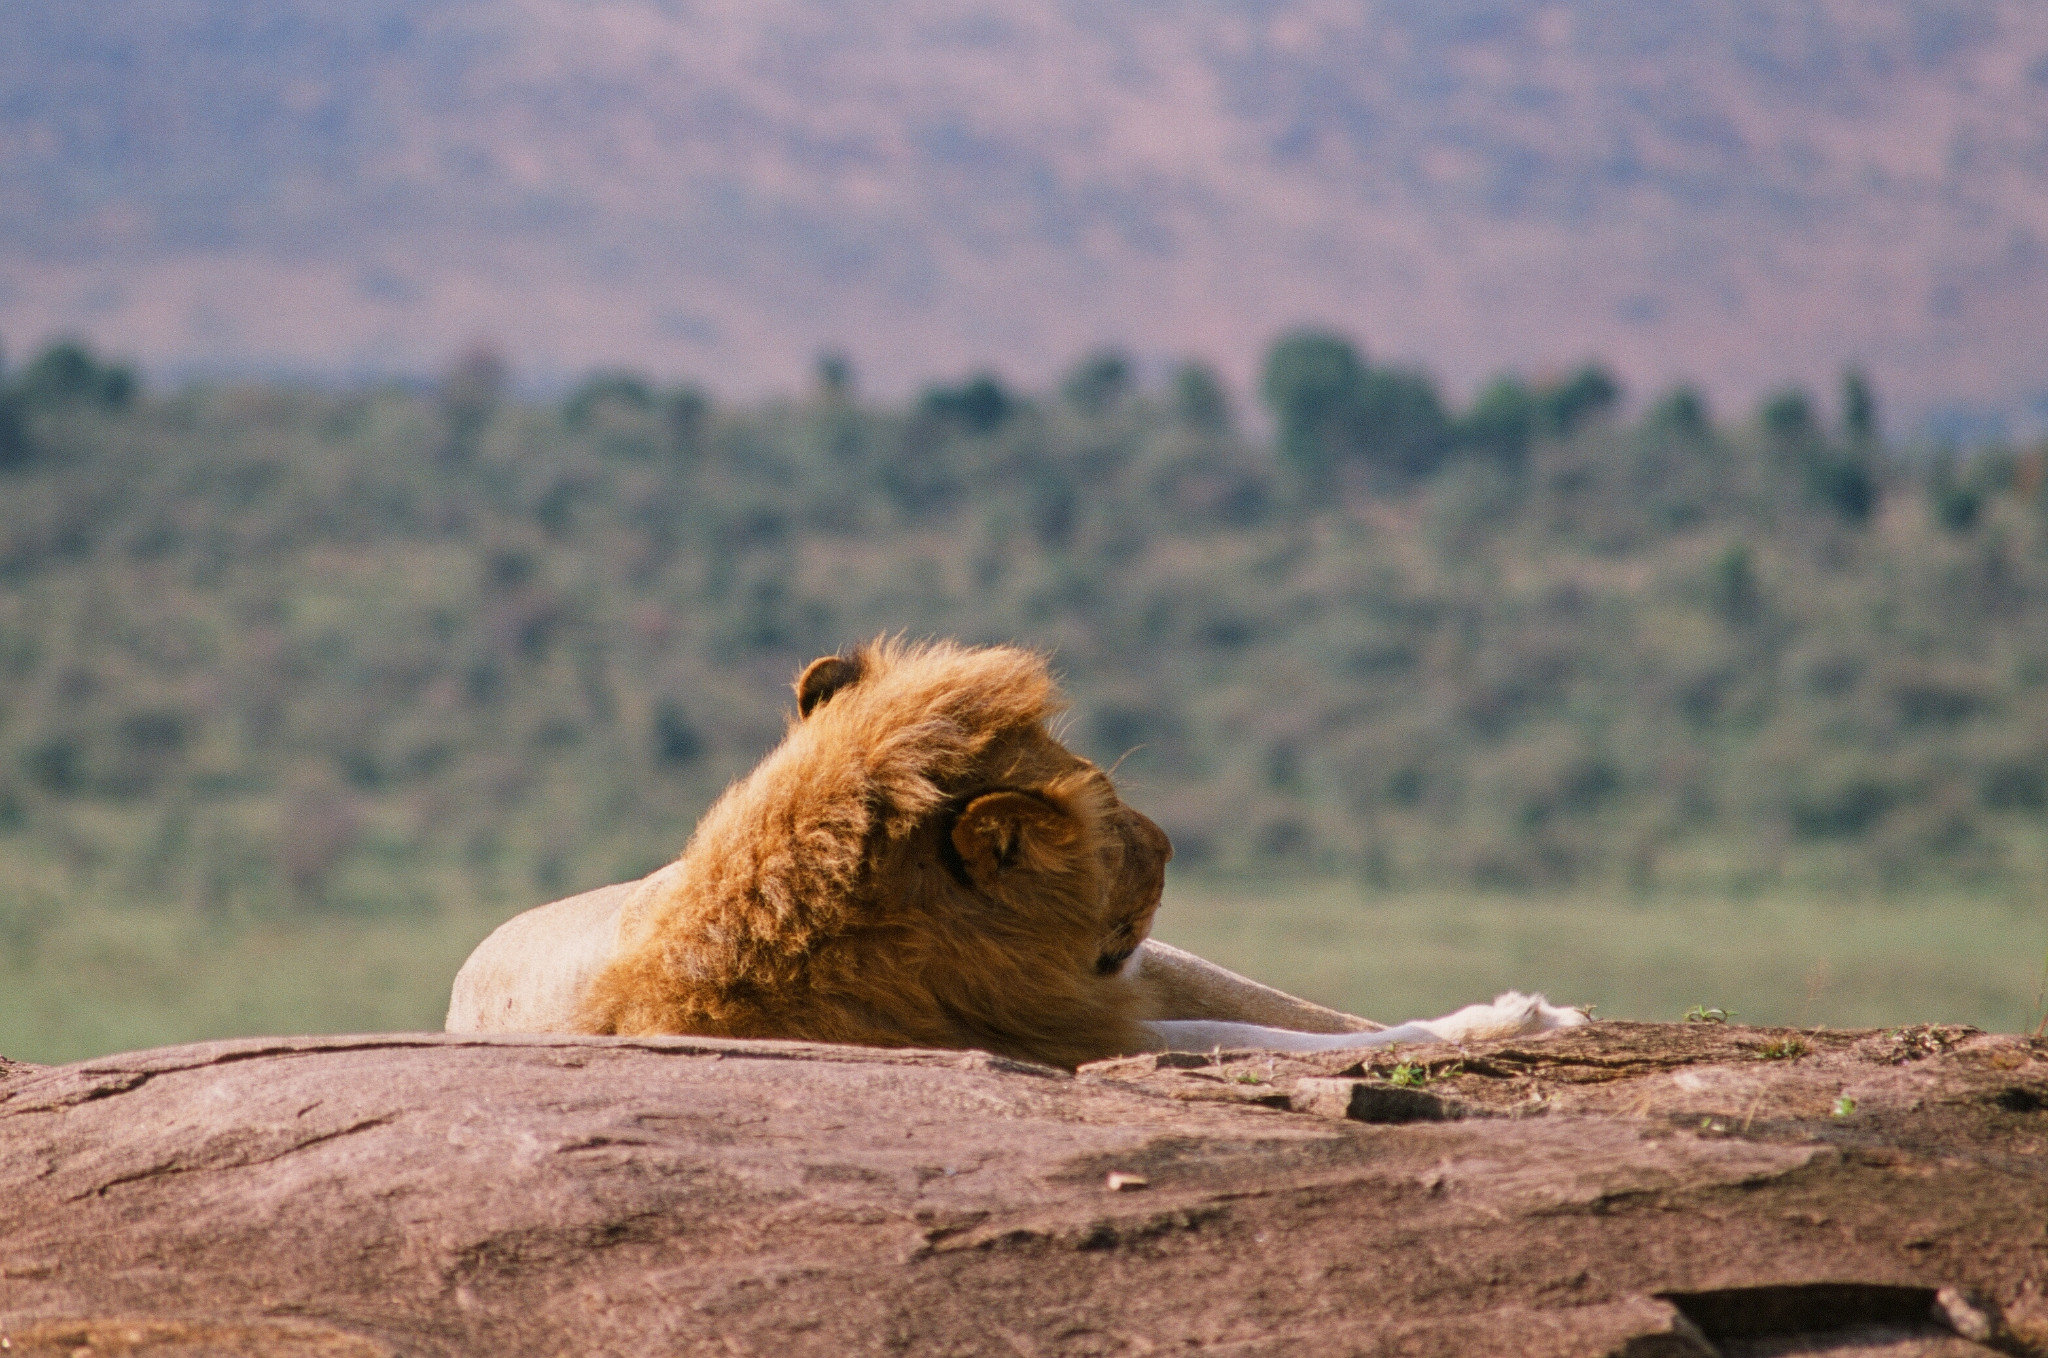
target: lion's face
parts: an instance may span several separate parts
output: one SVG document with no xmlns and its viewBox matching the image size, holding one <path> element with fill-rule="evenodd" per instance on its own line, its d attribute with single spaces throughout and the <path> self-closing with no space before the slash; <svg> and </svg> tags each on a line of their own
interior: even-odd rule
<svg viewBox="0 0 2048 1358">
<path fill-rule="evenodd" d="M 1154 822 L 1121 800 L 1107 775 L 1035 724 L 991 749 L 925 835 L 913 836 L 907 868 L 892 875 L 931 883 L 937 890 L 911 894 L 929 938 L 948 940 L 933 956 L 923 981 L 942 1006 L 962 1020 L 961 1043 L 1068 1066 L 1133 1049 L 1134 998 L 1124 967 L 1148 934 L 1161 900 L 1171 841 Z M 926 870 L 920 860 L 925 845 L 934 846 L 943 874 Z"/>
<path fill-rule="evenodd" d="M 965 759 L 939 753 L 944 741 L 928 745 L 923 768 L 943 795 L 896 849 L 869 861 L 879 914 L 895 923 L 900 911 L 914 917 L 905 927 L 920 936 L 921 986 L 966 1029 L 965 1042 L 1065 1062 L 1129 1048 L 1132 996 L 1123 968 L 1152 928 L 1172 850 L 1166 833 L 1119 797 L 1107 773 L 1057 740 L 1047 725 L 1061 703 L 1041 658 L 1011 649 L 875 647 L 815 661 L 796 682 L 800 723 L 791 740 L 810 736 L 827 746 L 864 746 L 942 726 L 973 736 Z M 1065 1016 L 1060 1039 L 1029 1035 L 1054 1015 Z"/>
<path fill-rule="evenodd" d="M 1120 803 L 1123 815 L 1116 829 L 1115 863 L 1110 868 L 1112 885 L 1108 894 L 1110 927 L 1104 935 L 1094 968 L 1099 976 L 1117 975 L 1149 934 L 1153 918 L 1162 899 L 1166 865 L 1173 853 L 1169 837 L 1148 817 Z"/>
<path fill-rule="evenodd" d="M 962 800 L 962 807 L 972 807 L 982 794 L 1011 788 L 1058 800 L 1063 809 L 1088 824 L 1096 862 L 1099 921 L 1088 966 L 1094 977 L 1114 979 L 1148 934 L 1162 898 L 1166 865 L 1173 855 L 1169 838 L 1152 820 L 1122 801 L 1107 775 L 1095 764 L 1069 750 L 1038 724 L 992 753 L 979 775 L 983 790 Z M 956 843 L 961 836 L 958 821 L 947 829 Z"/>
</svg>

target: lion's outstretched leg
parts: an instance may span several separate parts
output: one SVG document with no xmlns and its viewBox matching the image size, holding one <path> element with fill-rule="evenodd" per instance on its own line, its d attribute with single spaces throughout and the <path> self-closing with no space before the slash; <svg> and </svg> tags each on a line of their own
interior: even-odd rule
<svg viewBox="0 0 2048 1358">
<path fill-rule="evenodd" d="M 1306 1032 L 1249 1023 L 1212 1020 L 1151 1020 L 1144 1025 L 1153 1042 L 1152 1050 L 1198 1052 L 1226 1049 L 1304 1052 L 1467 1041 L 1526 1035 L 1589 1022 L 1583 1011 L 1550 1005 L 1543 997 L 1506 992 L 1490 1004 L 1476 1004 L 1439 1019 L 1413 1021 L 1379 1031 L 1326 1033 Z"/>
<path fill-rule="evenodd" d="M 1378 1031 L 1383 1025 L 1307 1001 L 1246 978 L 1196 955 L 1148 937 L 1126 965 L 1124 975 L 1140 993 L 1140 1018 L 1158 1021 L 1208 1020 L 1309 1034 L 1336 1034 Z"/>
</svg>

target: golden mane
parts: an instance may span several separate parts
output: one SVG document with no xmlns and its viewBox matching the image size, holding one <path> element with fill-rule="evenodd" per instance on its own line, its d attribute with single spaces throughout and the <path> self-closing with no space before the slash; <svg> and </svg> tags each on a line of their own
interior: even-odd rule
<svg viewBox="0 0 2048 1358">
<path fill-rule="evenodd" d="M 975 1046 L 1067 1066 L 1134 1047 L 1134 995 L 1109 965 L 1141 940 L 1157 902 L 1168 846 L 1155 827 L 1123 806 L 1103 773 L 1057 744 L 1045 725 L 1065 705 L 1044 657 L 1024 649 L 883 640 L 813 663 L 797 681 L 798 711 L 779 747 L 713 804 L 678 860 L 646 881 L 620 913 L 617 953 L 586 996 L 580 1022 L 588 1031 L 778 1037 L 886 1045 Z"/>
</svg>

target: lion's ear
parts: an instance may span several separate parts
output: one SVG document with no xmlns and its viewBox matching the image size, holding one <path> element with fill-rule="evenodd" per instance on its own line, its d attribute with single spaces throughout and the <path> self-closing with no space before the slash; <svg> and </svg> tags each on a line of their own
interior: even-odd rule
<svg viewBox="0 0 2048 1358">
<path fill-rule="evenodd" d="M 795 685 L 800 717 L 808 717 L 815 708 L 830 699 L 836 692 L 860 679 L 863 669 L 860 659 L 836 655 L 817 658 L 805 668 Z"/>
<path fill-rule="evenodd" d="M 1086 840 L 1086 827 L 1071 811 L 1046 798 L 1028 792 L 1009 790 L 986 793 L 972 800 L 957 817 L 950 838 L 972 883 L 980 889 L 992 889 L 1005 875 L 1017 871 L 1040 873 L 1068 869 Z"/>
</svg>

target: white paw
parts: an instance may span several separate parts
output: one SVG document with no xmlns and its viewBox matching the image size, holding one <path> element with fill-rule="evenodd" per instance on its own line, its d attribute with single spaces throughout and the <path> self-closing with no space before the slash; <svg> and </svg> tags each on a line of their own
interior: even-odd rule
<svg viewBox="0 0 2048 1358">
<path fill-rule="evenodd" d="M 1593 1022 L 1590 1013 L 1585 1009 L 1554 1006 L 1541 995 L 1535 997 L 1538 1023 L 1532 1031 L 1548 1031 L 1554 1029 L 1582 1026 Z"/>
<path fill-rule="evenodd" d="M 1580 1010 L 1552 1006 L 1542 995 L 1527 995 L 1510 991 L 1499 996 L 1490 1004 L 1474 1004 L 1448 1016 L 1416 1025 L 1436 1034 L 1442 1041 L 1459 1042 L 1520 1036 L 1554 1029 L 1581 1025 L 1589 1021 L 1588 1016 Z"/>
</svg>

